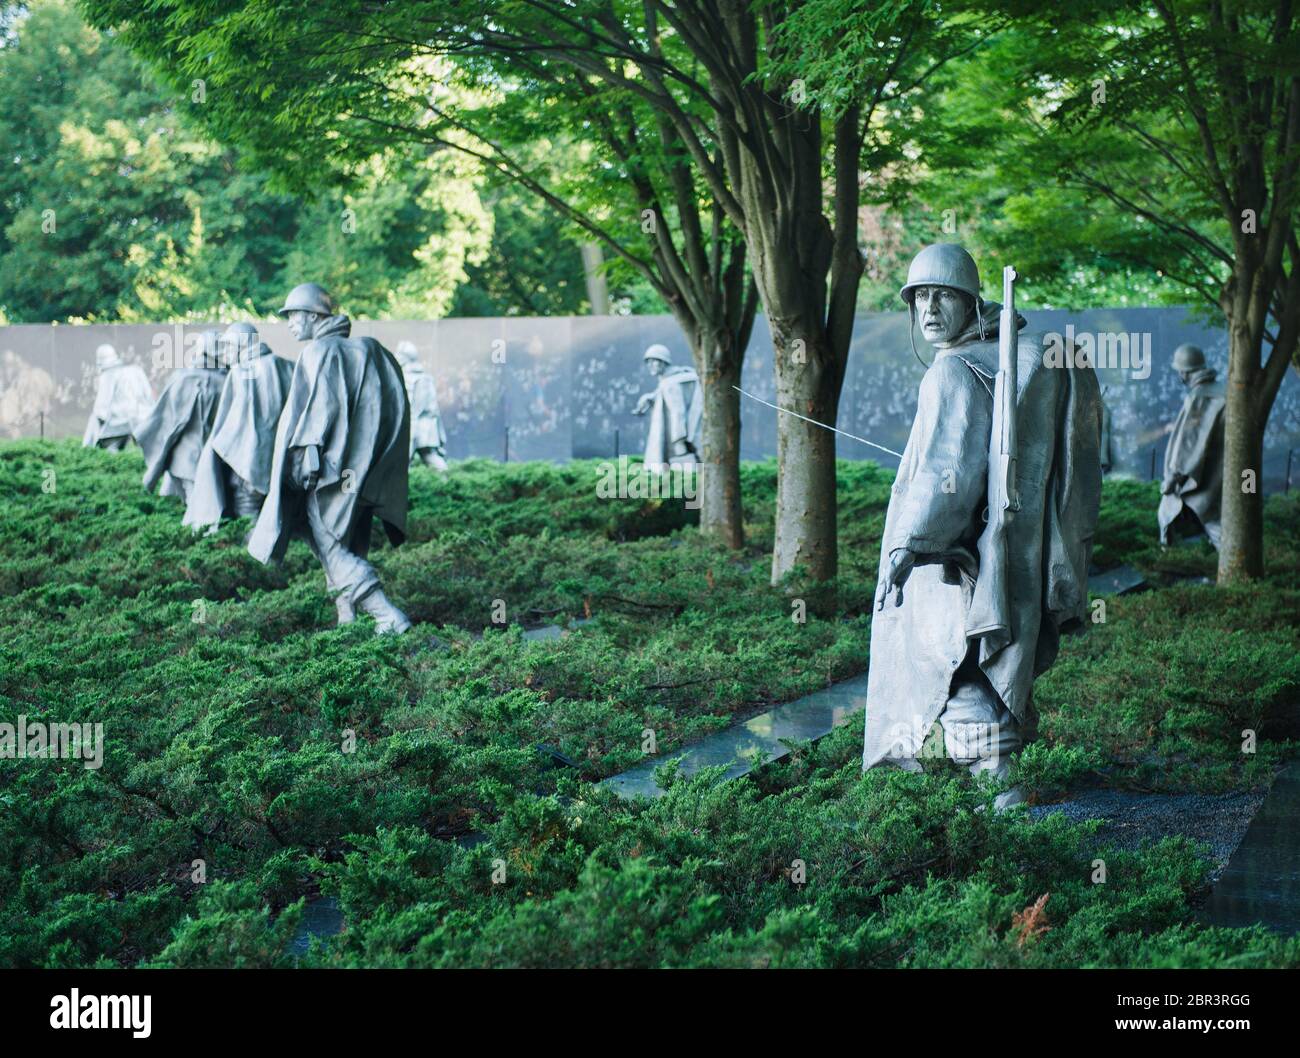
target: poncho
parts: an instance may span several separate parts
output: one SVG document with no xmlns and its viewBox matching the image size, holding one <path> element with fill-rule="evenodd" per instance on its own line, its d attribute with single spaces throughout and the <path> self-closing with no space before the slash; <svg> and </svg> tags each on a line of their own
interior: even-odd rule
<svg viewBox="0 0 1300 1058">
<path fill-rule="evenodd" d="M 277 424 L 286 400 L 294 367 L 292 362 L 274 355 L 266 344 L 260 342 L 247 357 L 229 370 L 217 407 L 211 433 L 200 455 L 184 521 L 195 528 L 218 524 L 223 515 L 229 513 L 231 501 L 223 467 L 227 467 L 263 495 L 268 493 Z"/>
<path fill-rule="evenodd" d="M 905 582 L 901 606 L 891 593 L 872 621 L 863 766 L 870 767 L 887 757 L 914 758 L 949 697 L 952 678 L 975 640 L 980 666 L 1005 705 L 1020 723 L 1028 720 L 1033 680 L 1055 661 L 1061 631 L 1084 620 L 1087 606 L 1087 575 L 1100 497 L 1101 394 L 1092 368 L 1046 367 L 1041 336 L 1018 335 L 1018 484 L 1021 507 L 1011 519 L 1002 556 L 988 546 L 985 521 L 995 378 L 998 364 L 998 304 L 985 303 L 985 341 L 973 326 L 937 356 L 921 381 L 917 411 L 889 502 L 880 559 L 882 579 L 895 549 L 908 548 L 918 556 Z M 972 613 L 976 579 L 1004 561 L 1008 586 L 1004 612 Z"/>
<path fill-rule="evenodd" d="M 1170 528 L 1185 507 L 1195 515 L 1215 547 L 1219 547 L 1223 467 L 1223 441 L 1225 393 L 1214 369 L 1204 369 L 1192 376 L 1181 410 L 1173 425 L 1166 451 L 1162 496 L 1158 511 L 1161 543 L 1169 543 Z"/>
<path fill-rule="evenodd" d="M 304 493 L 293 479 L 293 451 L 315 447 L 320 463 L 315 492 L 325 530 L 351 550 L 355 531 L 368 534 L 371 515 L 381 518 L 391 542 L 398 545 L 405 538 L 409 452 L 410 414 L 402 373 L 393 355 L 373 338 L 350 339 L 350 319 L 338 314 L 323 321 L 297 361 L 275 438 L 267 498 L 248 542 L 249 553 L 264 563 L 281 559 L 292 535 L 305 533 Z"/>
<path fill-rule="evenodd" d="M 162 478 L 161 494 L 183 496 L 183 491 L 173 479 L 194 480 L 200 454 L 210 432 L 226 374 L 224 369 L 212 367 L 186 367 L 175 370 L 168 379 L 156 404 L 136 430 L 135 437 L 144 453 L 146 464 L 143 487 L 150 492 Z"/>
</svg>

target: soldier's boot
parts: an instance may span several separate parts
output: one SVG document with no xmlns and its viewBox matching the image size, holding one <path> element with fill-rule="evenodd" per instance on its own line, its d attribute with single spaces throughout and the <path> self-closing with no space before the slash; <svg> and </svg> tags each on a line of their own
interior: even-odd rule
<svg viewBox="0 0 1300 1058">
<path fill-rule="evenodd" d="M 340 626 L 355 622 L 355 610 L 352 604 L 348 599 L 345 594 L 339 594 L 335 599 L 338 618 L 337 624 Z"/>
<path fill-rule="evenodd" d="M 376 634 L 400 634 L 411 628 L 411 622 L 403 612 L 392 604 L 381 588 L 376 587 L 356 602 L 362 610 L 374 617 L 376 624 Z"/>
<path fill-rule="evenodd" d="M 1011 764 L 1010 756 L 1003 756 L 998 759 L 996 767 L 989 767 L 990 761 L 980 760 L 969 766 L 971 774 L 977 778 L 983 773 L 1003 781 L 1009 776 Z M 1022 788 L 1018 786 L 1013 786 L 994 798 L 994 809 L 996 813 L 1001 814 L 1026 801 L 1026 797 Z"/>
<path fill-rule="evenodd" d="M 440 472 L 446 472 L 448 469 L 448 465 L 442 453 L 437 448 L 422 448 L 417 451 L 418 457 L 424 465 Z"/>
</svg>

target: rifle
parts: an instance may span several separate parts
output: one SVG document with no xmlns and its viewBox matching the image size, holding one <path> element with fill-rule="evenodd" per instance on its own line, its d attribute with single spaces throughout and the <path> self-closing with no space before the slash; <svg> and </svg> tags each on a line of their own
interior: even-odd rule
<svg viewBox="0 0 1300 1058">
<path fill-rule="evenodd" d="M 1014 267 L 1006 266 L 1003 273 L 1003 300 L 999 324 L 999 369 L 995 383 L 993 433 L 998 439 L 998 461 L 996 475 L 990 465 L 990 524 L 993 525 L 994 511 L 1014 512 L 1020 509 L 1017 481 L 1017 450 L 1016 403 L 1018 380 L 1018 331 L 1016 320 L 1014 285 L 1018 275 Z"/>
<path fill-rule="evenodd" d="M 999 323 L 999 363 L 995 382 L 987 484 L 987 527 L 979 542 L 980 568 L 968 621 L 967 636 L 994 634 L 991 638 L 1005 643 L 1010 637 L 1009 569 L 1007 550 L 1007 532 L 1010 521 L 1021 506 L 1017 481 L 1017 450 L 1016 405 L 1018 381 L 1018 332 L 1014 299 L 1014 285 L 1018 275 L 1014 267 L 1008 266 L 1003 269 L 1003 301 Z"/>
</svg>

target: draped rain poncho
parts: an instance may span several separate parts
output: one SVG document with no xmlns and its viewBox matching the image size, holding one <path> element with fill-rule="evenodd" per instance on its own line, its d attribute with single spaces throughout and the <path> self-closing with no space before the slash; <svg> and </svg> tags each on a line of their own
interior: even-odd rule
<svg viewBox="0 0 1300 1058">
<path fill-rule="evenodd" d="M 154 400 L 152 388 L 143 369 L 135 364 L 118 363 L 100 370 L 95 402 L 83 438 L 83 447 L 94 447 L 102 441 L 131 436 L 137 424 L 148 415 Z"/>
<path fill-rule="evenodd" d="M 644 460 L 648 467 L 660 466 L 674 462 L 693 461 L 693 457 L 673 454 L 673 445 L 683 441 L 689 442 L 697 457 L 703 409 L 702 388 L 695 370 L 686 366 L 669 369 L 660 379 L 650 413 Z"/>
<path fill-rule="evenodd" d="M 294 368 L 294 363 L 272 354 L 267 344 L 259 343 L 248 357 L 231 367 L 221 393 L 211 433 L 200 455 L 184 522 L 196 528 L 218 524 L 222 516 L 232 512 L 228 480 L 223 468 L 227 467 L 264 496 L 269 490 L 273 451 L 278 422 L 287 397 Z"/>
<path fill-rule="evenodd" d="M 402 366 L 410 408 L 411 421 L 410 458 L 414 457 L 416 452 L 425 449 L 432 449 L 445 455 L 446 433 L 441 419 L 436 384 L 433 377 L 418 360 L 405 362 Z"/>
<path fill-rule="evenodd" d="M 267 498 L 248 541 L 249 552 L 262 562 L 279 561 L 293 535 L 305 533 L 304 495 L 294 478 L 294 453 L 314 446 L 321 462 L 315 493 L 325 531 L 352 550 L 355 534 L 369 534 L 369 518 L 378 515 L 394 545 L 403 542 L 406 524 L 410 422 L 409 407 L 401 369 L 391 352 L 372 338 L 350 339 L 350 319 L 338 314 L 323 321 L 297 361 L 275 438 Z"/>
<path fill-rule="evenodd" d="M 1008 524 L 1005 552 L 993 550 L 985 533 L 999 306 L 986 303 L 984 326 L 992 340 L 981 340 L 974 325 L 938 355 L 922 379 L 915 418 L 891 494 L 879 561 L 882 579 L 894 551 L 904 547 L 918 556 L 897 605 L 893 594 L 873 613 L 863 763 L 865 769 L 888 758 L 914 758 L 949 697 L 953 676 L 975 641 L 981 669 L 1018 723 L 1029 720 L 1032 681 L 1055 661 L 1061 631 L 1083 621 L 1087 605 L 1087 574 L 1099 504 L 1101 407 L 1098 383 L 1091 367 L 1046 367 L 1041 336 L 1018 335 L 1018 483 L 1021 507 Z M 974 612 L 976 579 L 1002 563 L 1008 590 L 992 612 Z"/>
<path fill-rule="evenodd" d="M 1172 429 L 1166 450 L 1164 478 L 1158 518 L 1162 543 L 1169 543 L 1170 528 L 1185 507 L 1197 517 L 1215 547 L 1219 547 L 1223 472 L 1223 438 L 1225 403 L 1225 392 L 1215 370 L 1206 368 L 1192 376 L 1183 405 Z"/>
<path fill-rule="evenodd" d="M 155 406 L 136 430 L 135 437 L 144 453 L 146 464 L 143 487 L 150 492 L 162 478 L 161 495 L 184 495 L 174 479 L 194 480 L 200 454 L 210 432 L 226 374 L 223 368 L 194 366 L 179 368 L 171 373 Z"/>
</svg>

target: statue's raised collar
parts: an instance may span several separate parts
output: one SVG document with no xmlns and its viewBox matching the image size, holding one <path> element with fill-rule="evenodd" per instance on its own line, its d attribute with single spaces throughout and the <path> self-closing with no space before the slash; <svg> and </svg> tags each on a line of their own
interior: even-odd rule
<svg viewBox="0 0 1300 1058">
<path fill-rule="evenodd" d="M 317 326 L 313 334 L 313 340 L 335 336 L 347 338 L 350 334 L 351 321 L 349 317 L 341 314 L 328 317 Z"/>
<path fill-rule="evenodd" d="M 973 314 L 966 328 L 954 338 L 942 352 L 950 352 L 966 344 L 983 341 L 993 342 L 997 341 L 999 333 L 1000 315 L 1002 307 L 1000 303 L 988 301 L 981 302 L 983 330 L 981 337 L 981 318 Z M 1027 320 L 1017 312 L 1016 319 L 1017 331 L 1021 330 L 1026 326 Z"/>
</svg>

